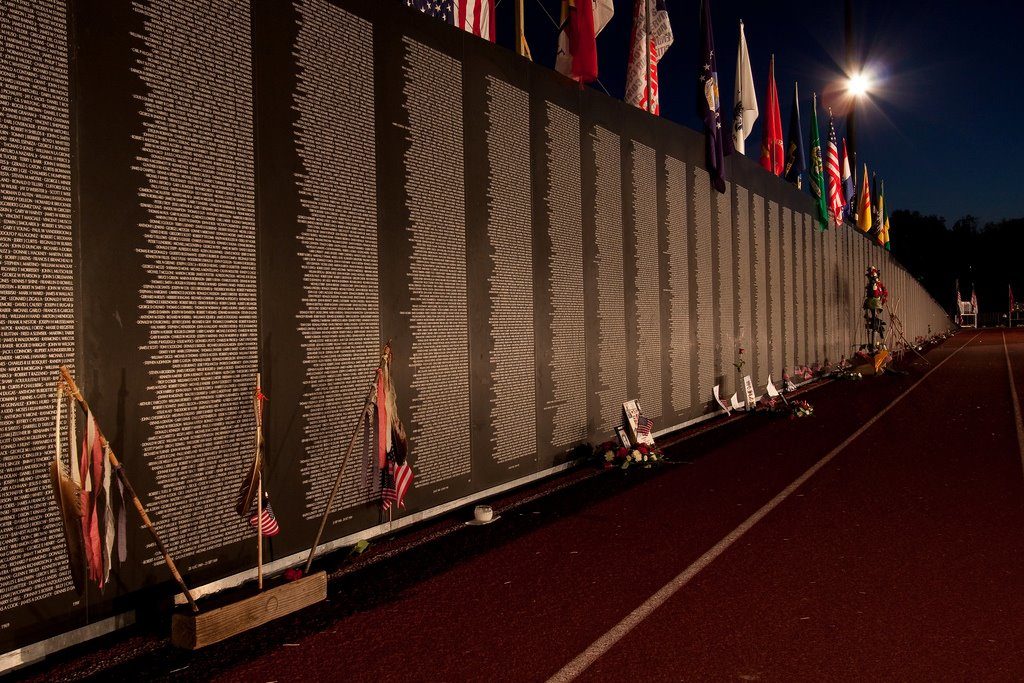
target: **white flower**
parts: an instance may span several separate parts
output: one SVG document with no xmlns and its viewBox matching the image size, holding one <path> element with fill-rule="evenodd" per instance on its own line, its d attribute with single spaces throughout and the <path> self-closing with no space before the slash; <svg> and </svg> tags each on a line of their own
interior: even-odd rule
<svg viewBox="0 0 1024 683">
<path fill-rule="evenodd" d="M 644 455 L 646 456 L 643 456 L 643 461 L 646 462 L 648 461 L 648 456 Z"/>
<path fill-rule="evenodd" d="M 604 458 L 606 462 L 610 462 L 613 461 L 614 457 L 614 453 L 610 450 L 609 450 L 605 452 Z"/>
<path fill-rule="evenodd" d="M 635 462 L 641 462 L 642 458 L 642 454 L 637 450 L 632 451 L 632 456 Z"/>
</svg>

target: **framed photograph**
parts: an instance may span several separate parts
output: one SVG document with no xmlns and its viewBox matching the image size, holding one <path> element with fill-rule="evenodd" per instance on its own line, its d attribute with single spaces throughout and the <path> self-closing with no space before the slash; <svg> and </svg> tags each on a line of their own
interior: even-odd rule
<svg viewBox="0 0 1024 683">
<path fill-rule="evenodd" d="M 616 435 L 618 439 L 620 446 L 628 448 L 631 446 L 630 440 L 625 428 L 622 426 L 616 426 Z"/>
</svg>

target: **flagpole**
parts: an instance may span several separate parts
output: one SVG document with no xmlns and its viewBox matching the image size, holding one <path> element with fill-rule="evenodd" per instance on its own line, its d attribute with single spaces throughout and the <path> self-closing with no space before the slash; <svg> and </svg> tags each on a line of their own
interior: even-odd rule
<svg viewBox="0 0 1024 683">
<path fill-rule="evenodd" d="M 262 485 L 262 463 L 258 462 L 257 478 L 258 476 L 257 497 L 257 550 L 258 572 L 258 590 L 262 591 L 263 587 L 263 531 L 262 516 L 263 512 L 262 501 L 263 490 Z M 256 414 L 256 446 L 257 460 L 259 460 L 262 444 L 262 421 L 261 398 L 261 374 L 256 373 L 256 391 L 254 399 Z"/>
<path fill-rule="evenodd" d="M 515 51 L 518 56 L 526 56 L 525 42 L 524 15 L 524 0 L 515 0 Z"/>
<path fill-rule="evenodd" d="M 654 108 L 652 98 L 651 67 L 651 28 L 650 5 L 650 0 L 643 0 L 644 4 L 645 22 L 645 36 L 644 47 L 646 55 L 646 74 L 645 79 L 647 112 L 654 113 Z"/>
<path fill-rule="evenodd" d="M 262 501 L 262 474 L 260 472 L 258 482 L 257 501 L 257 512 L 258 566 L 258 588 L 261 592 L 263 588 L 263 531 L 262 516 L 263 512 Z"/>
<path fill-rule="evenodd" d="M 154 526 L 107 440 L 97 424 L 96 430 L 101 447 L 106 452 L 110 463 L 122 484 L 127 491 L 139 515 L 155 541 L 171 574 L 181 588 L 193 612 L 199 611 L 194 599 Z M 60 370 L 63 380 L 73 396 L 87 415 L 91 412 L 87 402 L 78 388 L 66 366 L 62 365 Z"/>
<path fill-rule="evenodd" d="M 382 351 L 381 358 L 368 392 L 340 466 L 325 508 L 321 518 L 318 530 L 311 547 L 304 568 L 304 573 L 309 573 L 316 549 L 322 536 L 328 517 L 342 480 L 346 464 L 353 450 L 358 435 L 362 427 L 363 422 L 375 398 L 377 390 L 377 373 L 384 365 L 386 355 L 390 355 L 390 338 Z"/>
</svg>

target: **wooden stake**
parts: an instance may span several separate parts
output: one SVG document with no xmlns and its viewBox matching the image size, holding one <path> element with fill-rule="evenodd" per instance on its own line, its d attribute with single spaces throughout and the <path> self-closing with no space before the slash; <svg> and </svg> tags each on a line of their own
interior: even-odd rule
<svg viewBox="0 0 1024 683">
<path fill-rule="evenodd" d="M 262 473 L 259 474 L 257 511 L 258 549 L 258 589 L 262 591 L 263 587 L 263 553 L 262 508 Z"/>
<path fill-rule="evenodd" d="M 171 574 L 181 588 L 193 612 L 199 611 L 191 592 L 185 583 L 174 562 L 159 536 L 147 513 L 108 442 L 97 425 L 97 433 L 101 446 L 107 454 L 110 463 L 124 487 L 128 492 L 136 510 L 156 543 Z M 88 415 L 90 411 L 88 404 L 79 390 L 66 366 L 61 365 L 60 370 L 63 379 L 69 390 L 84 411 Z"/>
<path fill-rule="evenodd" d="M 382 351 L 380 363 L 374 373 L 374 377 L 359 415 L 355 428 L 352 433 L 347 449 L 343 458 L 322 516 L 318 530 L 310 549 L 303 572 L 307 575 L 310 570 L 314 555 L 321 538 L 336 495 L 341 483 L 347 462 L 353 450 L 358 435 L 362 427 L 363 422 L 375 398 L 377 390 L 377 381 L 378 371 L 384 366 L 385 360 L 391 354 L 389 338 Z"/>
</svg>

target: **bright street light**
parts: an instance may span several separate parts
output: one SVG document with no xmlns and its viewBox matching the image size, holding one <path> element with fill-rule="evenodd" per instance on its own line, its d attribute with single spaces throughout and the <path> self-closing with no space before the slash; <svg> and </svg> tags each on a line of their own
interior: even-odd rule
<svg viewBox="0 0 1024 683">
<path fill-rule="evenodd" d="M 847 88 L 850 93 L 856 97 L 862 96 L 866 94 L 870 86 L 870 81 L 864 73 L 857 73 L 849 78 Z"/>
</svg>

